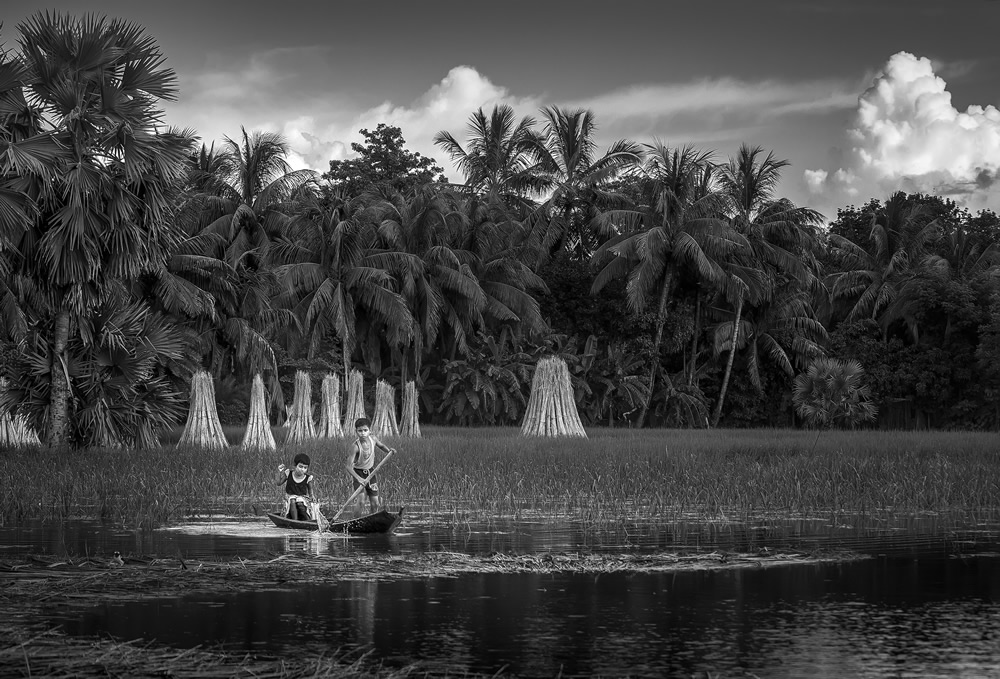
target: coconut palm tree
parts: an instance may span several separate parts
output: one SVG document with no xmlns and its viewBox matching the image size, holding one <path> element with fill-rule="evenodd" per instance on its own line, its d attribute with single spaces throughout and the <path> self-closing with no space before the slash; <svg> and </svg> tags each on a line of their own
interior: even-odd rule
<svg viewBox="0 0 1000 679">
<path fill-rule="evenodd" d="M 829 236 L 830 251 L 843 269 L 829 278 L 834 297 L 853 299 L 853 305 L 847 317 L 848 322 L 871 317 L 879 322 L 885 335 L 892 322 L 904 316 L 907 306 L 896 300 L 904 284 L 919 272 L 921 265 L 933 266 L 940 263 L 928 253 L 928 245 L 939 235 L 939 220 L 930 218 L 931 214 L 926 205 L 910 199 L 904 192 L 896 192 L 886 202 L 882 209 L 871 214 L 870 244 L 868 248 L 835 234 Z"/>
<path fill-rule="evenodd" d="M 176 75 L 163 65 L 164 58 L 154 40 L 137 24 L 90 15 L 82 19 L 40 12 L 19 25 L 19 53 L 14 67 L 5 69 L 0 79 L 0 98 L 6 107 L 2 137 L 8 144 L 6 158 L 24 154 L 4 167 L 4 187 L 30 200 L 30 207 L 20 210 L 28 219 L 14 239 L 17 255 L 11 259 L 12 271 L 31 280 L 46 301 L 44 307 L 51 315 L 51 325 L 45 325 L 50 359 L 49 415 L 45 430 L 48 444 L 66 442 L 71 388 L 67 347 L 78 335 L 88 313 L 103 302 L 113 281 L 134 278 L 163 255 L 161 237 L 194 140 L 190 132 L 163 129 L 159 102 L 176 97 Z M 17 198 L 7 194 L 5 214 L 17 216 Z"/>
<path fill-rule="evenodd" d="M 723 287 L 723 296 L 734 308 L 733 321 L 722 325 L 716 335 L 716 349 L 729 351 L 720 391 L 712 417 L 712 427 L 717 425 L 721 415 L 736 353 L 745 344 L 741 337 L 743 311 L 747 302 L 754 305 L 770 300 L 784 280 L 793 279 L 806 285 L 813 274 L 805 262 L 814 249 L 816 235 L 822 216 L 814 210 L 797 207 L 789 201 L 775 196 L 782 169 L 788 165 L 788 161 L 776 159 L 773 152 L 762 158 L 764 149 L 744 144 L 730 161 L 721 167 L 718 178 L 721 194 L 725 199 L 725 212 L 734 230 L 745 238 L 749 247 L 740 251 L 726 265 L 730 273 Z"/>
<path fill-rule="evenodd" d="M 766 360 L 790 377 L 794 376 L 796 368 L 800 369 L 811 360 L 824 354 L 823 345 L 827 338 L 826 329 L 816 318 L 811 305 L 811 292 L 787 286 L 769 300 L 758 305 L 744 318 L 744 333 L 747 356 L 747 370 L 751 383 L 760 391 L 763 387 L 760 375 L 761 364 Z"/>
<path fill-rule="evenodd" d="M 602 216 L 605 210 L 625 207 L 627 200 L 610 189 L 610 183 L 622 172 L 641 163 L 643 151 L 642 146 L 627 140 L 618 140 L 602 155 L 598 157 L 595 139 L 596 124 L 593 112 L 585 110 L 566 111 L 556 107 L 542 109 L 545 125 L 541 134 L 535 133 L 532 150 L 536 160 L 536 171 L 547 181 L 539 186 L 550 194 L 533 216 L 534 233 L 538 243 L 540 264 L 552 253 L 560 249 L 569 249 L 581 258 L 589 257 L 595 248 L 614 233 L 608 231 L 608 220 Z"/>
<path fill-rule="evenodd" d="M 498 201 L 511 208 L 524 207 L 526 197 L 539 193 L 546 186 L 546 179 L 538 174 L 532 154 L 534 118 L 526 116 L 517 121 L 513 108 L 506 104 L 494 105 L 489 117 L 481 107 L 471 115 L 467 127 L 467 142 L 464 148 L 448 131 L 441 131 L 434 137 L 434 143 L 446 151 L 466 177 L 466 186 L 484 196 L 487 200 Z"/>
<path fill-rule="evenodd" d="M 646 401 L 638 419 L 638 426 L 643 426 L 659 370 L 660 352 L 668 305 L 681 270 L 693 271 L 705 281 L 715 285 L 728 278 L 720 263 L 731 258 L 736 250 L 746 246 L 746 240 L 732 229 L 725 220 L 719 218 L 721 199 L 712 182 L 711 154 L 698 151 L 689 146 L 672 148 L 658 142 L 650 146 L 641 184 L 646 203 L 642 209 L 631 214 L 635 230 L 615 237 L 599 247 L 594 256 L 595 264 L 603 267 L 595 278 L 591 292 L 596 294 L 613 279 L 627 277 L 627 301 L 630 312 L 640 313 L 652 304 L 656 314 L 652 354 L 650 361 Z"/>
<path fill-rule="evenodd" d="M 454 221 L 455 206 L 448 196 L 427 185 L 409 198 L 386 186 L 370 196 L 379 222 L 378 235 L 389 247 L 405 256 L 400 259 L 401 268 L 396 274 L 401 284 L 400 291 L 415 320 L 412 345 L 412 375 L 420 375 L 424 353 L 434 345 L 445 323 L 445 314 L 455 314 L 457 309 L 463 309 L 466 319 L 458 326 L 468 326 L 468 315 L 481 316 L 486 304 L 486 296 L 469 266 L 463 264 L 461 253 L 455 250 L 450 240 L 449 217 Z M 404 380 L 408 376 L 404 361 Z"/>
<path fill-rule="evenodd" d="M 360 199 L 350 199 L 341 191 L 333 191 L 325 204 L 314 191 L 303 195 L 303 212 L 290 224 L 288 241 L 281 246 L 276 258 L 280 263 L 275 270 L 282 292 L 278 302 L 294 307 L 301 316 L 310 339 L 310 354 L 314 354 L 323 339 L 332 335 L 337 337 L 343 349 L 345 384 L 349 375 L 350 360 L 358 341 L 359 314 L 365 315 L 371 325 L 381 329 L 381 335 L 390 346 L 399 346 L 409 341 L 413 331 L 413 316 L 403 296 L 397 291 L 392 272 L 403 268 L 408 259 L 400 253 L 375 249 L 376 235 L 374 220 L 364 213 Z"/>
<path fill-rule="evenodd" d="M 447 322 L 453 331 L 459 331 L 464 319 L 489 332 L 495 333 L 507 326 L 515 326 L 526 335 L 542 334 L 547 328 L 534 293 L 548 291 L 545 282 L 528 264 L 535 251 L 527 242 L 527 229 L 524 223 L 516 219 L 501 205 L 472 196 L 464 197 L 458 196 L 455 208 L 449 215 L 450 239 L 451 246 L 476 280 L 485 297 L 485 303 L 480 312 L 465 299 L 452 300 L 453 317 Z"/>
<path fill-rule="evenodd" d="M 292 312 L 273 303 L 279 288 L 272 249 L 285 239 L 300 208 L 297 201 L 317 174 L 310 170 L 291 171 L 286 159 L 289 149 L 287 142 L 280 134 L 258 131 L 250 133 L 241 128 L 241 137 L 237 140 L 226 137 L 220 151 L 204 150 L 195 159 L 188 181 L 204 190 L 195 194 L 183 212 L 188 233 L 215 245 L 200 253 L 216 257 L 228 267 L 227 275 L 212 289 L 217 301 L 217 321 L 209 325 L 203 324 L 203 351 L 213 372 L 217 375 L 240 368 L 248 374 L 265 373 L 277 380 L 277 366 L 270 337 L 280 328 L 294 327 L 297 321 Z"/>
</svg>

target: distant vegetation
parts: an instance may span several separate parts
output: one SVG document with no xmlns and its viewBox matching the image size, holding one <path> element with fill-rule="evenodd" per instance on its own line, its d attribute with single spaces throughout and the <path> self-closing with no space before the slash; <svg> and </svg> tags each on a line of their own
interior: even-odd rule
<svg viewBox="0 0 1000 679">
<path fill-rule="evenodd" d="M 347 375 L 352 368 L 397 388 L 414 379 L 421 396 L 421 422 L 439 425 L 517 425 L 523 417 L 535 365 L 543 356 L 558 355 L 568 364 L 582 423 L 615 427 L 799 426 L 792 382 L 821 357 L 860 368 L 858 388 L 868 394 L 856 413 L 877 413 L 875 427 L 993 429 L 1000 427 L 1000 300 L 997 261 L 1000 221 L 990 210 L 972 214 L 944 198 L 898 193 L 839 210 L 832 221 L 779 195 L 779 179 L 788 162 L 749 142 L 729 159 L 693 147 L 625 140 L 597 149 L 593 113 L 552 107 L 520 120 L 508 106 L 473 111 L 463 134 L 441 131 L 435 142 L 464 175 L 449 181 L 434 160 L 407 150 L 401 129 L 381 124 L 354 147 L 357 158 L 332 162 L 326 174 L 289 170 L 287 141 L 272 132 L 237 130 L 220 145 L 198 145 L 196 131 L 168 128 L 161 103 L 178 97 L 176 76 L 142 25 L 40 13 L 20 25 L 20 43 L 0 56 L 0 371 L 10 382 L 0 406 L 26 419 L 46 442 L 58 445 L 147 447 L 184 417 L 191 375 L 200 368 L 211 372 L 223 422 L 245 424 L 252 378 L 260 372 L 271 395 L 271 421 L 281 425 L 296 370 Z M 809 422 L 856 426 L 865 418 L 810 418 Z"/>
</svg>

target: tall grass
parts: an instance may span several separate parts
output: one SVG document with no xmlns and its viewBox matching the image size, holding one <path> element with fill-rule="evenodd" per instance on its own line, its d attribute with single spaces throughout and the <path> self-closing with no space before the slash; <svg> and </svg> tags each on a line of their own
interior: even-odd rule
<svg viewBox="0 0 1000 679">
<path fill-rule="evenodd" d="M 522 438 L 517 429 L 427 428 L 422 438 L 388 441 L 400 451 L 380 472 L 383 495 L 392 506 L 417 503 L 428 510 L 479 520 L 555 511 L 589 521 L 612 521 L 635 517 L 742 516 L 776 513 L 993 510 L 1000 507 L 1000 451 L 994 434 L 930 432 L 829 432 L 816 439 L 814 432 L 789 430 L 591 430 L 589 440 Z M 0 452 L 0 475 L 4 487 L 0 500 L 0 521 L 11 524 L 36 515 L 45 518 L 91 517 L 131 526 L 152 527 L 212 513 L 250 514 L 254 503 L 272 508 L 282 494 L 275 467 L 303 451 L 311 456 L 317 491 L 329 506 L 338 507 L 352 489 L 344 468 L 349 440 L 336 439 L 281 446 L 277 453 L 245 452 L 235 446 L 212 452 L 166 443 L 162 448 L 137 451 L 96 449 L 84 451 L 34 449 Z M 242 431 L 228 430 L 229 441 L 239 441 Z"/>
</svg>

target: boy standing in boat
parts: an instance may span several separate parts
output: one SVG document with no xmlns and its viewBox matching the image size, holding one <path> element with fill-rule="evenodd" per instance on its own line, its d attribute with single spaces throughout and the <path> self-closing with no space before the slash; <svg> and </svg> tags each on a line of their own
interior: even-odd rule
<svg viewBox="0 0 1000 679">
<path fill-rule="evenodd" d="M 311 462 L 309 456 L 304 453 L 298 453 L 293 460 L 293 468 L 289 469 L 283 463 L 278 466 L 279 473 L 285 475 L 285 489 L 288 508 L 286 514 L 287 518 L 294 520 L 305 521 L 312 520 L 308 508 L 313 499 L 312 482 L 315 476 L 308 474 L 308 468 Z"/>
<path fill-rule="evenodd" d="M 371 433 L 369 418 L 358 418 L 355 423 L 357 438 L 350 446 L 346 464 L 346 468 L 353 480 L 353 489 L 357 490 L 360 486 L 365 486 L 364 494 L 368 497 L 370 513 L 376 513 L 379 509 L 379 491 L 377 481 L 367 481 L 375 465 L 375 448 L 381 449 L 385 454 L 393 451 Z M 361 495 L 359 493 L 356 505 L 356 514 L 360 514 L 363 508 Z"/>
</svg>

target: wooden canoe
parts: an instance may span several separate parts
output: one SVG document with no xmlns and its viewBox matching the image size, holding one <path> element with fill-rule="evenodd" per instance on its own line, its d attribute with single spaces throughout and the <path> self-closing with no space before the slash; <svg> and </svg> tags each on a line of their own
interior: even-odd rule
<svg viewBox="0 0 1000 679">
<path fill-rule="evenodd" d="M 330 532 L 345 532 L 354 534 L 390 533 L 399 525 L 403 516 L 404 508 L 401 508 L 398 513 L 393 514 L 384 509 L 376 513 L 363 516 L 330 524 L 326 530 Z M 318 529 L 317 521 L 311 520 L 307 521 L 295 520 L 271 513 L 266 514 L 277 527 L 314 531 Z"/>
</svg>

